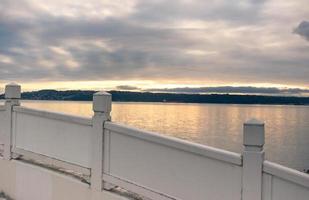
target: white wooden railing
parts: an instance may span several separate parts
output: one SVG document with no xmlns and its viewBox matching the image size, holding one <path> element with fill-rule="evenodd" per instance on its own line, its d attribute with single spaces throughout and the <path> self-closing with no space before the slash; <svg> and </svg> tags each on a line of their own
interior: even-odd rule
<svg viewBox="0 0 309 200">
<path fill-rule="evenodd" d="M 91 177 L 87 180 L 93 194 L 98 194 L 104 190 L 110 190 L 116 186 L 154 200 L 203 200 L 208 199 L 221 200 L 309 200 L 309 176 L 304 173 L 264 160 L 264 124 L 256 120 L 250 120 L 244 124 L 244 151 L 239 154 L 141 130 L 111 122 L 110 118 L 111 106 L 111 95 L 104 92 L 94 93 L 93 104 L 94 115 L 92 119 L 26 108 L 20 105 L 20 86 L 15 84 L 6 85 L 5 96 L 5 105 L 0 106 L 0 153 L 5 160 L 26 159 L 39 160 L 43 164 L 73 171 Z M 102 199 L 97 195 L 92 195 L 92 199 Z"/>
</svg>

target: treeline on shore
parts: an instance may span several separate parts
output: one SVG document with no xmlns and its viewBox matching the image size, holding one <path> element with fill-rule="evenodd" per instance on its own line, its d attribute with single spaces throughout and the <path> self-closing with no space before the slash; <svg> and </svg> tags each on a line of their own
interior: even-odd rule
<svg viewBox="0 0 309 200">
<path fill-rule="evenodd" d="M 189 94 L 167 93 L 134 92 L 122 91 L 109 91 L 112 95 L 113 101 L 134 102 L 167 102 L 190 103 L 211 103 L 234 104 L 259 104 L 298 105 L 309 105 L 309 97 L 274 96 L 252 95 L 241 95 L 219 94 Z M 39 90 L 41 91 L 27 92 L 22 93 L 22 99 L 33 100 L 60 100 L 83 101 L 92 101 L 92 95 L 96 92 L 89 90 L 72 90 L 68 91 L 46 90 Z M 3 93 L 0 98 L 4 98 Z"/>
</svg>

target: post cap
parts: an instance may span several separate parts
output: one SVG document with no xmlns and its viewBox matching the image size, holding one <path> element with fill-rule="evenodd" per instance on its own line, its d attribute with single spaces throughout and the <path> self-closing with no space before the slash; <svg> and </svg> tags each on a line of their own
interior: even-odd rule
<svg viewBox="0 0 309 200">
<path fill-rule="evenodd" d="M 20 99 L 21 97 L 21 86 L 15 83 L 10 83 L 5 86 L 5 98 L 8 99 Z"/>
<path fill-rule="evenodd" d="M 111 109 L 112 95 L 106 92 L 102 91 L 100 92 L 98 92 L 93 95 L 93 111 L 95 112 L 99 112 L 110 113 L 111 111 Z"/>
<path fill-rule="evenodd" d="M 264 122 L 254 118 L 253 118 L 249 120 L 244 123 L 244 125 L 249 125 L 250 126 L 255 125 L 260 126 L 264 126 Z"/>
<path fill-rule="evenodd" d="M 256 119 L 251 119 L 244 123 L 244 129 L 243 142 L 244 146 L 263 147 L 263 146 L 265 142 L 265 137 L 264 122 L 260 121 Z"/>
</svg>

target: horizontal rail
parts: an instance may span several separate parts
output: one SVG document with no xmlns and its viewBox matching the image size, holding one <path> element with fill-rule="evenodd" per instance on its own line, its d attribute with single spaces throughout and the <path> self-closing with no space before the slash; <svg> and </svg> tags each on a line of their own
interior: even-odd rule
<svg viewBox="0 0 309 200">
<path fill-rule="evenodd" d="M 242 164 L 242 159 L 241 155 L 236 153 L 216 148 L 198 144 L 190 142 L 176 138 L 160 135 L 156 133 L 141 130 L 124 125 L 118 124 L 111 122 L 106 122 L 104 126 L 106 129 L 122 134 L 141 139 L 147 141 L 155 143 L 174 148 L 206 157 L 226 162 L 241 166 Z"/>
<path fill-rule="evenodd" d="M 13 148 L 12 151 L 15 157 L 23 156 L 25 159 L 32 160 L 36 160 L 34 161 L 39 162 L 42 164 L 48 165 L 63 169 L 70 170 L 80 173 L 87 176 L 90 176 L 90 169 L 88 168 L 64 161 L 50 157 L 44 155 L 29 151 L 19 148 Z"/>
<path fill-rule="evenodd" d="M 3 155 L 4 147 L 4 144 L 0 144 L 0 159 Z M 0 140 L 0 142 L 1 142 L 1 141 Z"/>
<path fill-rule="evenodd" d="M 296 183 L 305 187 L 309 188 L 309 175 L 308 175 L 304 173 L 275 163 L 268 161 L 264 161 L 263 166 L 263 171 L 267 173 L 282 179 L 290 181 Z"/>
<path fill-rule="evenodd" d="M 106 174 L 103 174 L 103 180 L 114 185 L 116 185 L 122 188 L 151 199 L 162 200 L 172 200 L 177 199 L 152 190 L 148 188 L 144 187 L 141 186 L 130 182 L 114 176 Z"/>
<path fill-rule="evenodd" d="M 0 111 L 5 111 L 6 109 L 4 105 L 0 105 Z"/>
<path fill-rule="evenodd" d="M 22 113 L 37 116 L 45 118 L 52 119 L 56 120 L 69 122 L 84 125 L 91 126 L 92 124 L 92 119 L 90 118 L 88 118 L 76 116 L 60 113 L 47 111 L 38 110 L 34 109 L 30 109 L 22 106 L 15 106 L 14 108 L 13 106 L 13 111 L 20 113 Z"/>
</svg>

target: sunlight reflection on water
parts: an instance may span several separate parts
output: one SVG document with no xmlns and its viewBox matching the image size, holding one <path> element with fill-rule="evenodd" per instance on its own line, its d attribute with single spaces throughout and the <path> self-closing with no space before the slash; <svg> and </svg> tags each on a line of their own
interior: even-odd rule
<svg viewBox="0 0 309 200">
<path fill-rule="evenodd" d="M 266 125 L 266 141 L 265 150 L 267 159 L 300 170 L 309 169 L 309 106 L 294 106 L 238 105 L 210 104 L 189 104 L 155 103 L 127 103 L 114 102 L 112 106 L 112 120 L 143 129 L 160 133 L 207 145 L 226 149 L 231 151 L 240 152 L 242 148 L 242 123 L 251 118 L 256 118 L 264 121 Z M 91 102 L 53 101 L 23 101 L 22 105 L 29 107 L 90 117 L 92 116 Z"/>
</svg>

